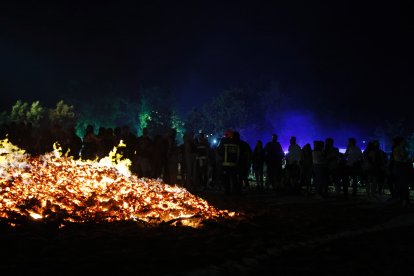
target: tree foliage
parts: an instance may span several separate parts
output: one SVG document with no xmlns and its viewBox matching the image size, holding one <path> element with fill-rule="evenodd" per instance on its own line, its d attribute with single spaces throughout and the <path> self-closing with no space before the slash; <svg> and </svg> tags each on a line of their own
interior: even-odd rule
<svg viewBox="0 0 414 276">
<path fill-rule="evenodd" d="M 75 114 L 73 105 L 69 105 L 67 104 L 62 100 L 61 100 L 57 103 L 55 108 L 49 110 L 49 119 L 52 124 L 58 124 L 64 126 L 71 126 L 75 125 L 76 119 L 76 114 Z"/>
<path fill-rule="evenodd" d="M 39 126 L 41 121 L 44 117 L 45 113 L 45 108 L 41 106 L 39 101 L 32 102 L 31 104 L 18 100 L 12 107 L 10 114 L 8 116 L 8 120 L 17 123 L 29 123 L 35 126 Z"/>
<path fill-rule="evenodd" d="M 269 124 L 266 120 L 269 115 L 281 109 L 286 100 L 277 85 L 273 84 L 269 89 L 261 91 L 256 91 L 244 89 L 236 88 L 225 90 L 211 101 L 205 104 L 199 109 L 193 109 L 187 117 L 186 125 L 187 129 L 196 132 L 201 130 L 207 133 L 219 134 L 223 133 L 226 129 L 236 129 L 242 132 L 245 129 L 263 129 Z"/>
</svg>

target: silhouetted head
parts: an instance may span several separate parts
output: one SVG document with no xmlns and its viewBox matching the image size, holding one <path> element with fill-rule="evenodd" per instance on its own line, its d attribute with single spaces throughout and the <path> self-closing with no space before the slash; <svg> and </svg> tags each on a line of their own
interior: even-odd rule
<svg viewBox="0 0 414 276">
<path fill-rule="evenodd" d="M 86 134 L 89 134 L 94 132 L 94 129 L 92 125 L 88 125 L 86 128 Z"/>
<path fill-rule="evenodd" d="M 302 150 L 306 152 L 311 152 L 312 151 L 311 146 L 308 142 L 307 144 L 305 144 Z"/>
<path fill-rule="evenodd" d="M 263 148 L 263 144 L 261 140 L 258 140 L 255 147 L 257 149 L 262 149 Z"/>
<path fill-rule="evenodd" d="M 232 139 L 234 134 L 233 131 L 229 129 L 230 130 L 225 131 L 224 133 L 224 137 L 229 138 L 230 139 L 231 137 Z"/>
<path fill-rule="evenodd" d="M 327 138 L 325 141 L 326 148 L 327 147 L 333 147 L 334 143 L 334 142 L 333 138 Z"/>
<path fill-rule="evenodd" d="M 272 140 L 273 142 L 277 142 L 278 138 L 277 134 L 273 134 L 272 136 Z"/>
<path fill-rule="evenodd" d="M 238 141 L 239 139 L 240 141 L 240 133 L 238 131 L 234 131 L 234 136 L 233 134 L 234 139 Z"/>
<path fill-rule="evenodd" d="M 322 141 L 314 141 L 314 151 L 323 151 L 324 146 L 324 142 Z"/>
<path fill-rule="evenodd" d="M 348 139 L 348 145 L 351 146 L 355 146 L 356 144 L 356 139 L 352 137 Z"/>
<path fill-rule="evenodd" d="M 103 136 L 105 134 L 106 130 L 104 127 L 100 127 L 98 131 L 98 136 Z"/>
<path fill-rule="evenodd" d="M 295 145 L 296 143 L 296 137 L 294 136 L 293 135 L 290 139 L 290 145 Z"/>
</svg>

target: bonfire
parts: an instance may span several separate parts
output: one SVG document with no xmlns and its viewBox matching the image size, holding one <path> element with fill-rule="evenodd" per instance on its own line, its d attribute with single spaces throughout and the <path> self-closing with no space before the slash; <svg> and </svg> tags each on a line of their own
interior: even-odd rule
<svg viewBox="0 0 414 276">
<path fill-rule="evenodd" d="M 150 224 L 168 223 L 173 224 L 178 222 L 184 225 L 199 227 L 205 221 L 233 217 L 236 213 L 225 210 L 219 210 L 208 203 L 203 199 L 192 194 L 182 187 L 168 185 L 159 180 L 138 177 L 131 174 L 129 167 L 131 162 L 119 155 L 116 146 L 108 156 L 100 160 L 90 161 L 75 160 L 62 154 L 61 150 L 56 143 L 53 152 L 39 156 L 31 156 L 6 140 L 0 140 L 0 219 L 14 225 L 18 218 L 24 217 L 41 221 L 58 221 L 62 227 L 69 223 L 132 221 L 140 221 Z M 126 146 L 121 143 L 119 146 Z"/>
</svg>

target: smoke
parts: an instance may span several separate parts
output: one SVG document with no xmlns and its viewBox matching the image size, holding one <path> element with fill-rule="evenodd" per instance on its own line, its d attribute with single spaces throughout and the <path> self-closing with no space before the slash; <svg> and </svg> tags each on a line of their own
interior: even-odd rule
<svg viewBox="0 0 414 276">
<path fill-rule="evenodd" d="M 332 118 L 325 118 L 313 112 L 304 110 L 296 110 L 292 111 L 276 112 L 267 116 L 268 125 L 263 129 L 257 129 L 253 127 L 247 127 L 241 131 L 242 137 L 245 140 L 254 148 L 257 140 L 261 140 L 264 144 L 270 141 L 273 133 L 278 134 L 278 139 L 285 151 L 287 151 L 289 144 L 290 136 L 296 136 L 297 142 L 301 147 L 310 142 L 313 149 L 313 141 L 318 140 L 324 140 L 329 137 L 333 138 L 335 142 L 335 146 L 339 148 L 346 148 L 348 138 L 352 137 L 356 138 L 359 146 L 364 147 L 364 142 L 367 137 L 361 127 L 349 122 L 339 122 Z"/>
</svg>

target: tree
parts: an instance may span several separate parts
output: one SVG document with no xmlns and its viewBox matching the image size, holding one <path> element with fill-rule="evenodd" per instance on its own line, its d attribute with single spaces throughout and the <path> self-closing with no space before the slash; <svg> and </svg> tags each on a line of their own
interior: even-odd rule
<svg viewBox="0 0 414 276">
<path fill-rule="evenodd" d="M 212 102 L 207 103 L 199 110 L 194 109 L 188 116 L 186 125 L 189 130 L 194 131 L 201 130 L 206 133 L 218 134 L 222 134 L 225 130 L 230 129 L 240 130 L 249 125 L 255 124 L 257 121 L 256 115 L 257 111 L 255 110 L 257 102 L 253 101 L 254 95 L 242 89 L 234 88 L 233 89 L 225 90 L 211 101 Z"/>
<path fill-rule="evenodd" d="M 26 120 L 27 114 L 29 111 L 29 104 L 26 102 L 22 102 L 21 100 L 17 100 L 15 104 L 12 107 L 12 109 L 9 117 L 12 122 L 19 123 L 26 123 Z"/>
<path fill-rule="evenodd" d="M 63 100 L 60 100 L 56 105 L 55 109 L 50 109 L 49 112 L 49 120 L 52 125 L 57 124 L 66 127 L 71 127 L 75 125 L 76 123 L 76 115 L 74 111 L 74 107 L 71 105 L 66 104 Z"/>
<path fill-rule="evenodd" d="M 37 127 L 39 127 L 41 121 L 44 117 L 46 110 L 41 106 L 39 101 L 36 101 L 32 103 L 29 110 L 27 111 L 26 116 L 26 122 L 28 122 L 32 124 L 32 126 Z"/>
<path fill-rule="evenodd" d="M 32 102 L 31 104 L 18 100 L 12 107 L 11 113 L 8 117 L 8 121 L 9 120 L 16 123 L 31 123 L 35 127 L 39 127 L 41 121 L 44 117 L 45 112 L 45 108 L 42 107 L 39 101 Z"/>
</svg>

